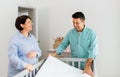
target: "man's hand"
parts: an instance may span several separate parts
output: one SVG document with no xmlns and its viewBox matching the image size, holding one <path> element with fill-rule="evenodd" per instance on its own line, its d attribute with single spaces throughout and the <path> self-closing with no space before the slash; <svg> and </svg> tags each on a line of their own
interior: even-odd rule
<svg viewBox="0 0 120 77">
<path fill-rule="evenodd" d="M 93 60 L 92 58 L 88 58 L 84 69 L 83 73 L 87 73 L 89 75 L 93 77 L 93 73 L 91 68 Z"/>
<path fill-rule="evenodd" d="M 57 56 L 57 52 L 55 51 L 56 52 L 51 52 L 47 55 L 50 56 L 55 56 L 53 57 Z"/>
<path fill-rule="evenodd" d="M 25 69 L 31 72 L 32 72 L 33 68 L 33 65 L 29 64 L 25 66 Z"/>
<path fill-rule="evenodd" d="M 89 75 L 93 77 L 93 73 L 91 67 L 86 67 L 83 72 L 83 73 L 87 73 Z"/>
<path fill-rule="evenodd" d="M 32 51 L 26 54 L 27 58 L 32 59 L 30 58 L 35 58 L 37 54 L 35 51 Z"/>
</svg>

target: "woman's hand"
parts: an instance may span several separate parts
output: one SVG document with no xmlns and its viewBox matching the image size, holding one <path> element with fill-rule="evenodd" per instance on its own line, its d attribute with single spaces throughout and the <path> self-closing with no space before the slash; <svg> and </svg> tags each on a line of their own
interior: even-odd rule
<svg viewBox="0 0 120 77">
<path fill-rule="evenodd" d="M 31 64 L 29 64 L 25 66 L 25 69 L 31 72 L 32 72 L 33 68 L 33 65 Z"/>
<path fill-rule="evenodd" d="M 27 58 L 32 59 L 30 58 L 35 58 L 37 54 L 35 51 L 32 51 L 26 54 Z"/>
</svg>

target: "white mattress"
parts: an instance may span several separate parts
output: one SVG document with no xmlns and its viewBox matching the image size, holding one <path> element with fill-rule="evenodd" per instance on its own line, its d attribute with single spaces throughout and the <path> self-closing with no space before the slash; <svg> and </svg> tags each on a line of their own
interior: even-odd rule
<svg viewBox="0 0 120 77">
<path fill-rule="evenodd" d="M 35 77 L 92 77 L 87 74 L 82 74 L 83 71 L 74 67 L 67 64 L 61 61 L 56 58 L 55 57 L 49 56 L 38 72 Z"/>
</svg>

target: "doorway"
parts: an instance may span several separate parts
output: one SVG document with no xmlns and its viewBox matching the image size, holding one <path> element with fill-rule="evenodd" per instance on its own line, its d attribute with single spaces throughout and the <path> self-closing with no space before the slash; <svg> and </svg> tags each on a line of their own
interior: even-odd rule
<svg viewBox="0 0 120 77">
<path fill-rule="evenodd" d="M 28 7 L 19 6 L 18 9 L 18 16 L 25 15 L 27 15 L 31 17 L 33 23 L 33 27 L 31 32 L 36 38 L 38 41 L 38 28 L 37 15 L 37 9 L 36 8 Z"/>
</svg>

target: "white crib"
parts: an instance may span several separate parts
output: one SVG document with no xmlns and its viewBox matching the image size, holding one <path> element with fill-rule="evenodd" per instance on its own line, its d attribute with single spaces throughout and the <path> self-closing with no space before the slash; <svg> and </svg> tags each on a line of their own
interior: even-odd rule
<svg viewBox="0 0 120 77">
<path fill-rule="evenodd" d="M 38 63 L 34 65 L 34 70 L 30 73 L 29 71 L 25 70 L 22 71 L 14 76 L 15 77 L 35 77 L 35 76 L 39 70 L 42 65 L 43 65 L 46 60 L 47 59 L 44 59 L 42 60 Z M 77 66 L 78 64 L 77 68 L 80 68 L 80 62 L 86 62 L 86 59 L 80 58 L 59 58 L 60 60 L 72 66 L 75 66 L 76 61 L 78 63 Z M 93 63 L 92 69 L 93 67 L 94 77 L 96 77 L 95 63 L 95 60 Z"/>
</svg>

